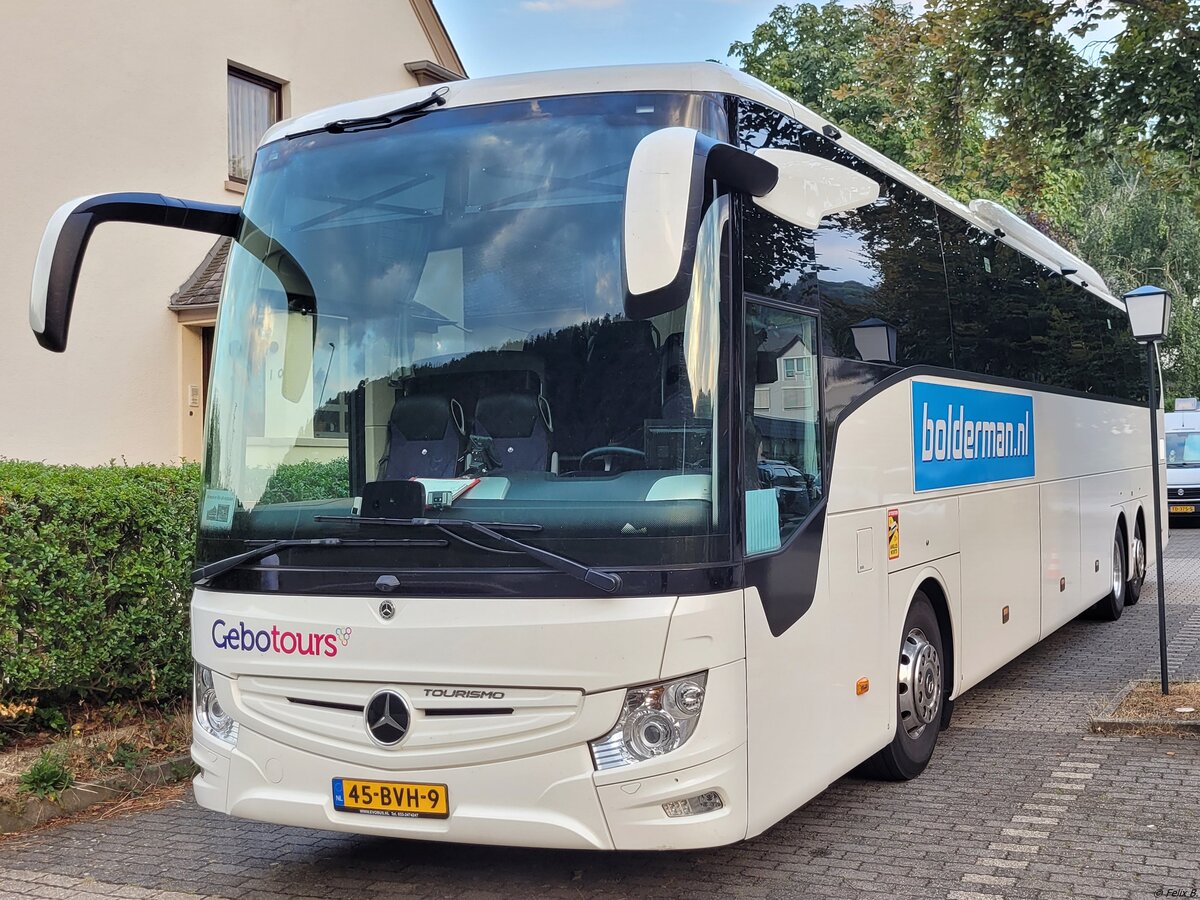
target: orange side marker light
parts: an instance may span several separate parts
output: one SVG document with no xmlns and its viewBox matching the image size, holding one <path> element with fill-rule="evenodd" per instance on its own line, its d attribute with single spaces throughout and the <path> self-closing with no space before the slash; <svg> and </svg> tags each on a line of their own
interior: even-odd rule
<svg viewBox="0 0 1200 900">
<path fill-rule="evenodd" d="M 856 685 L 856 696 L 861 696 L 865 694 L 869 691 L 869 678 L 864 677 L 857 680 Z"/>
</svg>

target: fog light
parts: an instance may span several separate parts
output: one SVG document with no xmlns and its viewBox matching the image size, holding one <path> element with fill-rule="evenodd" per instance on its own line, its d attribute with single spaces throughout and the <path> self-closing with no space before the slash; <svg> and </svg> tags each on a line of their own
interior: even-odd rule
<svg viewBox="0 0 1200 900">
<path fill-rule="evenodd" d="M 717 791 L 709 791 L 689 798 L 672 801 L 663 804 L 664 811 L 668 817 L 682 817 L 696 815 L 723 809 L 723 803 Z"/>
</svg>

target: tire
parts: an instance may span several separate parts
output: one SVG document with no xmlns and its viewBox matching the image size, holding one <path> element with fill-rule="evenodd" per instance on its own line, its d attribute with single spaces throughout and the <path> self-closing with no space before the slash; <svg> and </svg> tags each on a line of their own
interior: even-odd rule
<svg viewBox="0 0 1200 900">
<path fill-rule="evenodd" d="M 865 762 L 857 771 L 865 777 L 893 781 L 911 780 L 922 773 L 930 761 L 943 721 L 948 721 L 946 691 L 951 675 L 944 668 L 946 657 L 940 628 L 931 603 L 923 592 L 917 591 L 912 602 L 903 628 L 898 663 L 896 732 L 891 743 Z M 936 684 L 935 692 L 927 689 Z"/>
<path fill-rule="evenodd" d="M 1142 523 L 1138 521 L 1135 526 L 1133 545 L 1130 549 L 1128 570 L 1129 580 L 1126 585 L 1125 600 L 1125 606 L 1133 606 L 1139 601 L 1146 576 L 1146 547 Z"/>
<path fill-rule="evenodd" d="M 1124 611 L 1127 583 L 1129 579 L 1126 558 L 1124 533 L 1118 525 L 1112 543 L 1112 565 L 1111 589 L 1108 595 L 1096 603 L 1089 611 L 1093 617 L 1105 621 L 1117 621 Z"/>
</svg>

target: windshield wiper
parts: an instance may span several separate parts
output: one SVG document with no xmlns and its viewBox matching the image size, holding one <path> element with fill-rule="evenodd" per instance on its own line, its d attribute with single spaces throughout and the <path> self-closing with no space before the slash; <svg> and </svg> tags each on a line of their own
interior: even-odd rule
<svg viewBox="0 0 1200 900">
<path fill-rule="evenodd" d="M 489 552 L 507 552 L 470 541 L 454 531 L 456 527 L 466 528 L 531 557 L 550 568 L 571 576 L 607 593 L 613 593 L 620 589 L 622 582 L 617 574 L 590 567 L 564 556 L 521 541 L 502 533 L 499 529 L 519 531 L 542 531 L 542 525 L 527 523 L 486 523 L 465 519 L 427 518 L 374 518 L 354 516 L 314 516 L 315 521 L 357 522 L 364 525 L 381 525 L 405 527 L 433 527 L 455 539 Z"/>
<path fill-rule="evenodd" d="M 334 537 L 310 539 L 281 539 L 258 546 L 249 550 L 202 566 L 194 570 L 192 574 L 194 586 L 203 586 L 208 584 L 215 578 L 245 563 L 261 559 L 272 554 L 281 549 L 305 546 L 334 546 L 345 545 L 352 546 L 375 545 L 433 546 L 442 547 L 448 546 L 448 542 L 439 540 L 396 541 L 350 540 Z"/>
<path fill-rule="evenodd" d="M 390 127 L 408 119 L 416 117 L 431 107 L 445 105 L 449 87 L 444 85 L 437 89 L 427 98 L 378 115 L 337 120 L 326 123 L 324 126 L 306 131 L 287 135 L 288 140 L 322 132 L 339 134 Z"/>
</svg>

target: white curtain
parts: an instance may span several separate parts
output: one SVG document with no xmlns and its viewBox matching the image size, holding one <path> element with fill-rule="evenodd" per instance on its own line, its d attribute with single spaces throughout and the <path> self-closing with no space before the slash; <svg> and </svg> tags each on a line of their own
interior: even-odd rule
<svg viewBox="0 0 1200 900">
<path fill-rule="evenodd" d="M 228 89 L 229 171 L 231 179 L 247 180 L 252 166 L 254 151 L 259 140 L 268 128 L 277 121 L 278 101 L 277 90 L 245 79 L 231 72 L 228 77 Z"/>
</svg>

